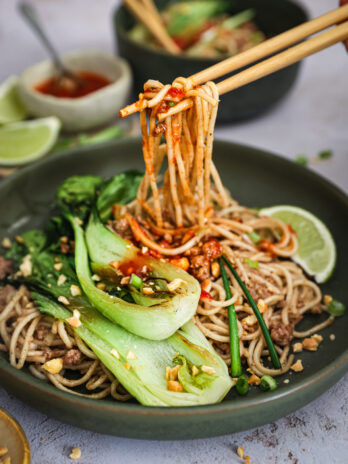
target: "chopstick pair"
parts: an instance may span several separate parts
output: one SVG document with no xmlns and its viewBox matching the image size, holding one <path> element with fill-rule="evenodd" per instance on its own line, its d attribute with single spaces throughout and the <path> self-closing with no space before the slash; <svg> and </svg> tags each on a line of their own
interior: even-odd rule
<svg viewBox="0 0 348 464">
<path fill-rule="evenodd" d="M 236 89 L 297 62 L 313 54 L 348 38 L 348 4 L 347 4 L 265 41 L 247 50 L 220 62 L 187 78 L 189 85 L 193 87 L 218 78 L 237 70 L 245 66 L 267 57 L 279 51 L 279 53 L 232 76 L 218 83 L 217 88 L 220 95 Z M 191 98 L 186 98 L 166 112 L 158 115 L 158 120 L 162 121 L 167 117 L 188 109 L 194 104 Z M 122 118 L 142 109 L 138 104 L 128 108 L 126 112 L 119 114 Z M 332 28 L 298 44 L 301 41 L 332 26 Z M 292 46 L 283 52 L 279 50 Z M 136 0 L 124 0 L 128 2 Z"/>
<path fill-rule="evenodd" d="M 226 300 L 229 300 L 232 296 L 226 271 L 224 265 L 228 267 L 242 289 L 254 313 L 263 333 L 264 338 L 269 351 L 272 363 L 275 369 L 281 369 L 282 367 L 276 350 L 270 335 L 269 331 L 260 311 L 250 293 L 244 283 L 231 263 L 224 255 L 218 259 L 226 295 Z M 239 377 L 242 372 L 240 354 L 239 338 L 238 333 L 237 317 L 234 305 L 233 304 L 227 307 L 230 335 L 231 373 L 232 377 Z"/>
<path fill-rule="evenodd" d="M 171 53 L 176 54 L 180 53 L 181 49 L 176 44 L 169 35 L 165 28 L 160 15 L 153 1 L 154 0 L 124 0 L 124 3 L 128 10 L 135 16 L 137 20 L 144 24 L 153 36 L 164 48 L 166 50 Z"/>
</svg>

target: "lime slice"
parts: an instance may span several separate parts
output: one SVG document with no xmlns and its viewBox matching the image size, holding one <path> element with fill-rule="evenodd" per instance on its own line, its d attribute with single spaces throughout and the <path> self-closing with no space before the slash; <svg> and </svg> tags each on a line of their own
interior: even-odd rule
<svg viewBox="0 0 348 464">
<path fill-rule="evenodd" d="M 18 95 L 17 88 L 17 84 L 18 80 L 14 75 L 5 81 L 0 87 L 0 125 L 14 122 L 19 121 L 25 119 L 27 115 L 27 111 L 20 100 Z"/>
<path fill-rule="evenodd" d="M 37 159 L 43 156 L 50 151 L 56 141 L 60 128 L 61 124 L 58 118 L 54 117 L 48 117 L 29 121 L 17 122 L 0 127 L 0 165 L 11 165 L 11 166 L 24 164 Z"/>
<path fill-rule="evenodd" d="M 290 225 L 296 231 L 298 240 L 298 249 L 297 253 L 293 258 L 306 272 L 312 275 L 318 283 L 322 283 L 328 280 L 334 269 L 336 262 L 336 247 L 332 236 L 328 229 L 322 221 L 311 213 L 301 208 L 287 205 L 280 205 L 267 208 L 261 209 L 260 214 L 266 216 L 274 217 Z"/>
</svg>

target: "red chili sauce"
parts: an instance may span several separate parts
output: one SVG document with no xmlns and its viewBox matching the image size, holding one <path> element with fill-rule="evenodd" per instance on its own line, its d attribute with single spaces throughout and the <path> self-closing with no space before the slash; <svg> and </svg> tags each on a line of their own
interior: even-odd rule
<svg viewBox="0 0 348 464">
<path fill-rule="evenodd" d="M 107 77 L 100 74 L 88 71 L 75 71 L 76 75 L 81 79 L 81 82 L 77 83 L 71 79 L 67 78 L 61 78 L 54 76 L 35 85 L 34 88 L 38 92 L 60 98 L 78 98 L 83 97 L 104 87 L 112 83 Z"/>
</svg>

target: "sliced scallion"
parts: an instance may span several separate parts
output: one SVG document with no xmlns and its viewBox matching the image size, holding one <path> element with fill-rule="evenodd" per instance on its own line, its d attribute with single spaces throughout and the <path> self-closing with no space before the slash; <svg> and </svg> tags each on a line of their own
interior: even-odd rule
<svg viewBox="0 0 348 464">
<path fill-rule="evenodd" d="M 236 383 L 236 390 L 238 394 L 243 396 L 247 394 L 249 389 L 248 378 L 244 373 L 242 376 L 241 374 Z"/>
<path fill-rule="evenodd" d="M 265 375 L 261 377 L 260 384 L 260 389 L 264 391 L 271 391 L 276 389 L 277 387 L 277 383 L 275 379 L 269 375 Z"/>
<path fill-rule="evenodd" d="M 143 285 L 143 281 L 140 277 L 133 273 L 131 276 L 129 283 L 131 285 L 135 288 L 139 290 L 140 289 L 141 289 Z"/>
<path fill-rule="evenodd" d="M 332 316 L 336 317 L 343 316 L 345 312 L 346 308 L 344 304 L 341 302 L 337 300 L 333 300 L 329 303 L 328 307 L 328 311 Z"/>
<path fill-rule="evenodd" d="M 227 307 L 228 316 L 229 324 L 230 348 L 231 364 L 231 373 L 232 377 L 237 377 L 241 375 L 242 370 L 241 366 L 240 351 L 238 331 L 237 318 L 235 308 L 233 304 Z M 219 265 L 226 295 L 226 299 L 229 300 L 232 296 L 229 284 L 227 275 L 222 259 L 218 258 Z"/>
<path fill-rule="evenodd" d="M 245 258 L 244 261 L 244 263 L 248 265 L 249 268 L 258 269 L 259 267 L 259 263 L 256 261 L 248 259 L 250 258 Z"/>
<path fill-rule="evenodd" d="M 281 364 L 277 353 L 269 332 L 265 322 L 256 304 L 247 288 L 230 262 L 224 255 L 222 258 L 236 279 L 238 283 L 242 289 L 249 303 L 252 308 L 260 326 L 264 336 L 270 355 L 273 365 L 275 369 L 281 369 Z"/>
<path fill-rule="evenodd" d="M 253 231 L 249 233 L 248 236 L 252 241 L 255 245 L 256 244 L 261 240 L 261 236 L 257 233 Z"/>
</svg>

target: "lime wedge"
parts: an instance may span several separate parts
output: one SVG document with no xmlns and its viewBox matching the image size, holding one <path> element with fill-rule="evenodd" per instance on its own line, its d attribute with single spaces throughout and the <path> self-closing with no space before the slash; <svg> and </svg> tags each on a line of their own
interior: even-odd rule
<svg viewBox="0 0 348 464">
<path fill-rule="evenodd" d="M 260 214 L 264 216 L 268 216 L 276 218 L 291 226 L 296 231 L 298 240 L 298 249 L 297 253 L 293 258 L 307 273 L 313 275 L 315 279 L 318 283 L 322 283 L 328 280 L 334 269 L 336 262 L 336 247 L 332 236 L 325 224 L 318 218 L 311 213 L 301 208 L 287 205 L 280 205 L 267 208 L 261 209 Z"/>
<path fill-rule="evenodd" d="M 37 159 L 48 153 L 55 143 L 61 126 L 59 119 L 55 117 L 48 117 L 29 121 L 25 121 L 8 124 L 0 128 L 0 165 L 21 165 Z"/>
<path fill-rule="evenodd" d="M 0 87 L 0 125 L 14 122 L 19 121 L 25 119 L 27 115 L 27 111 L 20 100 L 18 95 L 17 88 L 17 84 L 18 80 L 14 75 L 5 81 Z"/>
</svg>

